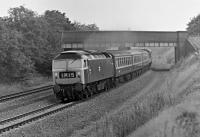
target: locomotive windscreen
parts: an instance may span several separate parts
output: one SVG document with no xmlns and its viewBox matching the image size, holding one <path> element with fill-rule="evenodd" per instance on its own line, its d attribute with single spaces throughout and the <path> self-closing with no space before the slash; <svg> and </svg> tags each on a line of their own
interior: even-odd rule
<svg viewBox="0 0 200 137">
<path fill-rule="evenodd" d="M 82 63 L 80 59 L 63 59 L 59 60 L 54 60 L 53 63 L 53 69 L 60 69 L 75 68 L 81 68 L 82 67 Z"/>
<path fill-rule="evenodd" d="M 62 53 L 60 54 L 54 58 L 54 60 L 67 59 L 81 59 L 81 56 L 79 54 L 75 53 Z"/>
</svg>

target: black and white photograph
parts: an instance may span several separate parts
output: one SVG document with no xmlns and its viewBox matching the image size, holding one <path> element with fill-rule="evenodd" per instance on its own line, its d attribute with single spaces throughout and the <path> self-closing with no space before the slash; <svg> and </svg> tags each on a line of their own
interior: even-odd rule
<svg viewBox="0 0 200 137">
<path fill-rule="evenodd" d="M 1 0 L 0 5 L 0 137 L 200 137 L 200 12 L 200 0 L 195 0 Z"/>
</svg>

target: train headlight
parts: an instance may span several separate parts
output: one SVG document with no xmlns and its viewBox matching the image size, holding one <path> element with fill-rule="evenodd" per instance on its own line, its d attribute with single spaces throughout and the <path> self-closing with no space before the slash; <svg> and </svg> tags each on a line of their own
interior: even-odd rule
<svg viewBox="0 0 200 137">
<path fill-rule="evenodd" d="M 77 77 L 80 78 L 81 76 L 81 72 L 77 72 Z"/>
<path fill-rule="evenodd" d="M 55 72 L 54 75 L 57 80 L 58 77 L 58 72 Z"/>
</svg>

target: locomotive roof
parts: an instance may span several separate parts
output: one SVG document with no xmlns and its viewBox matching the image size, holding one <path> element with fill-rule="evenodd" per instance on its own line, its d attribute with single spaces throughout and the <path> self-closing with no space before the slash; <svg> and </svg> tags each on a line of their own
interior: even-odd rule
<svg viewBox="0 0 200 137">
<path fill-rule="evenodd" d="M 95 59 L 108 58 L 112 58 L 110 57 L 112 56 L 107 53 L 93 51 L 83 50 L 69 50 L 67 51 L 60 52 L 62 53 L 59 55 L 64 55 L 62 56 L 64 57 L 58 58 L 59 54 L 56 58 L 54 59 L 63 59 L 67 58 L 74 59 L 82 59 L 80 58 L 87 59 Z"/>
</svg>

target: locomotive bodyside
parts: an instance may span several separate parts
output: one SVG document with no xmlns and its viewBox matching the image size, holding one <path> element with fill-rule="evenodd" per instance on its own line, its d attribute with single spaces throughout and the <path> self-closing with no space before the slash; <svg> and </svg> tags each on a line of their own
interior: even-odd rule
<svg viewBox="0 0 200 137">
<path fill-rule="evenodd" d="M 113 77 L 114 71 L 113 73 L 114 68 L 112 60 L 112 58 L 109 54 L 97 53 L 92 53 L 87 51 L 77 50 L 70 50 L 72 51 L 67 51 L 63 52 L 56 57 L 53 61 L 52 66 L 53 75 L 54 89 L 54 93 L 58 99 L 65 101 L 64 100 L 66 99 L 71 100 L 77 99 L 81 99 L 88 95 L 91 90 L 96 88 L 96 89 L 100 90 L 105 87 L 106 82 L 103 80 L 108 79 Z"/>
</svg>

